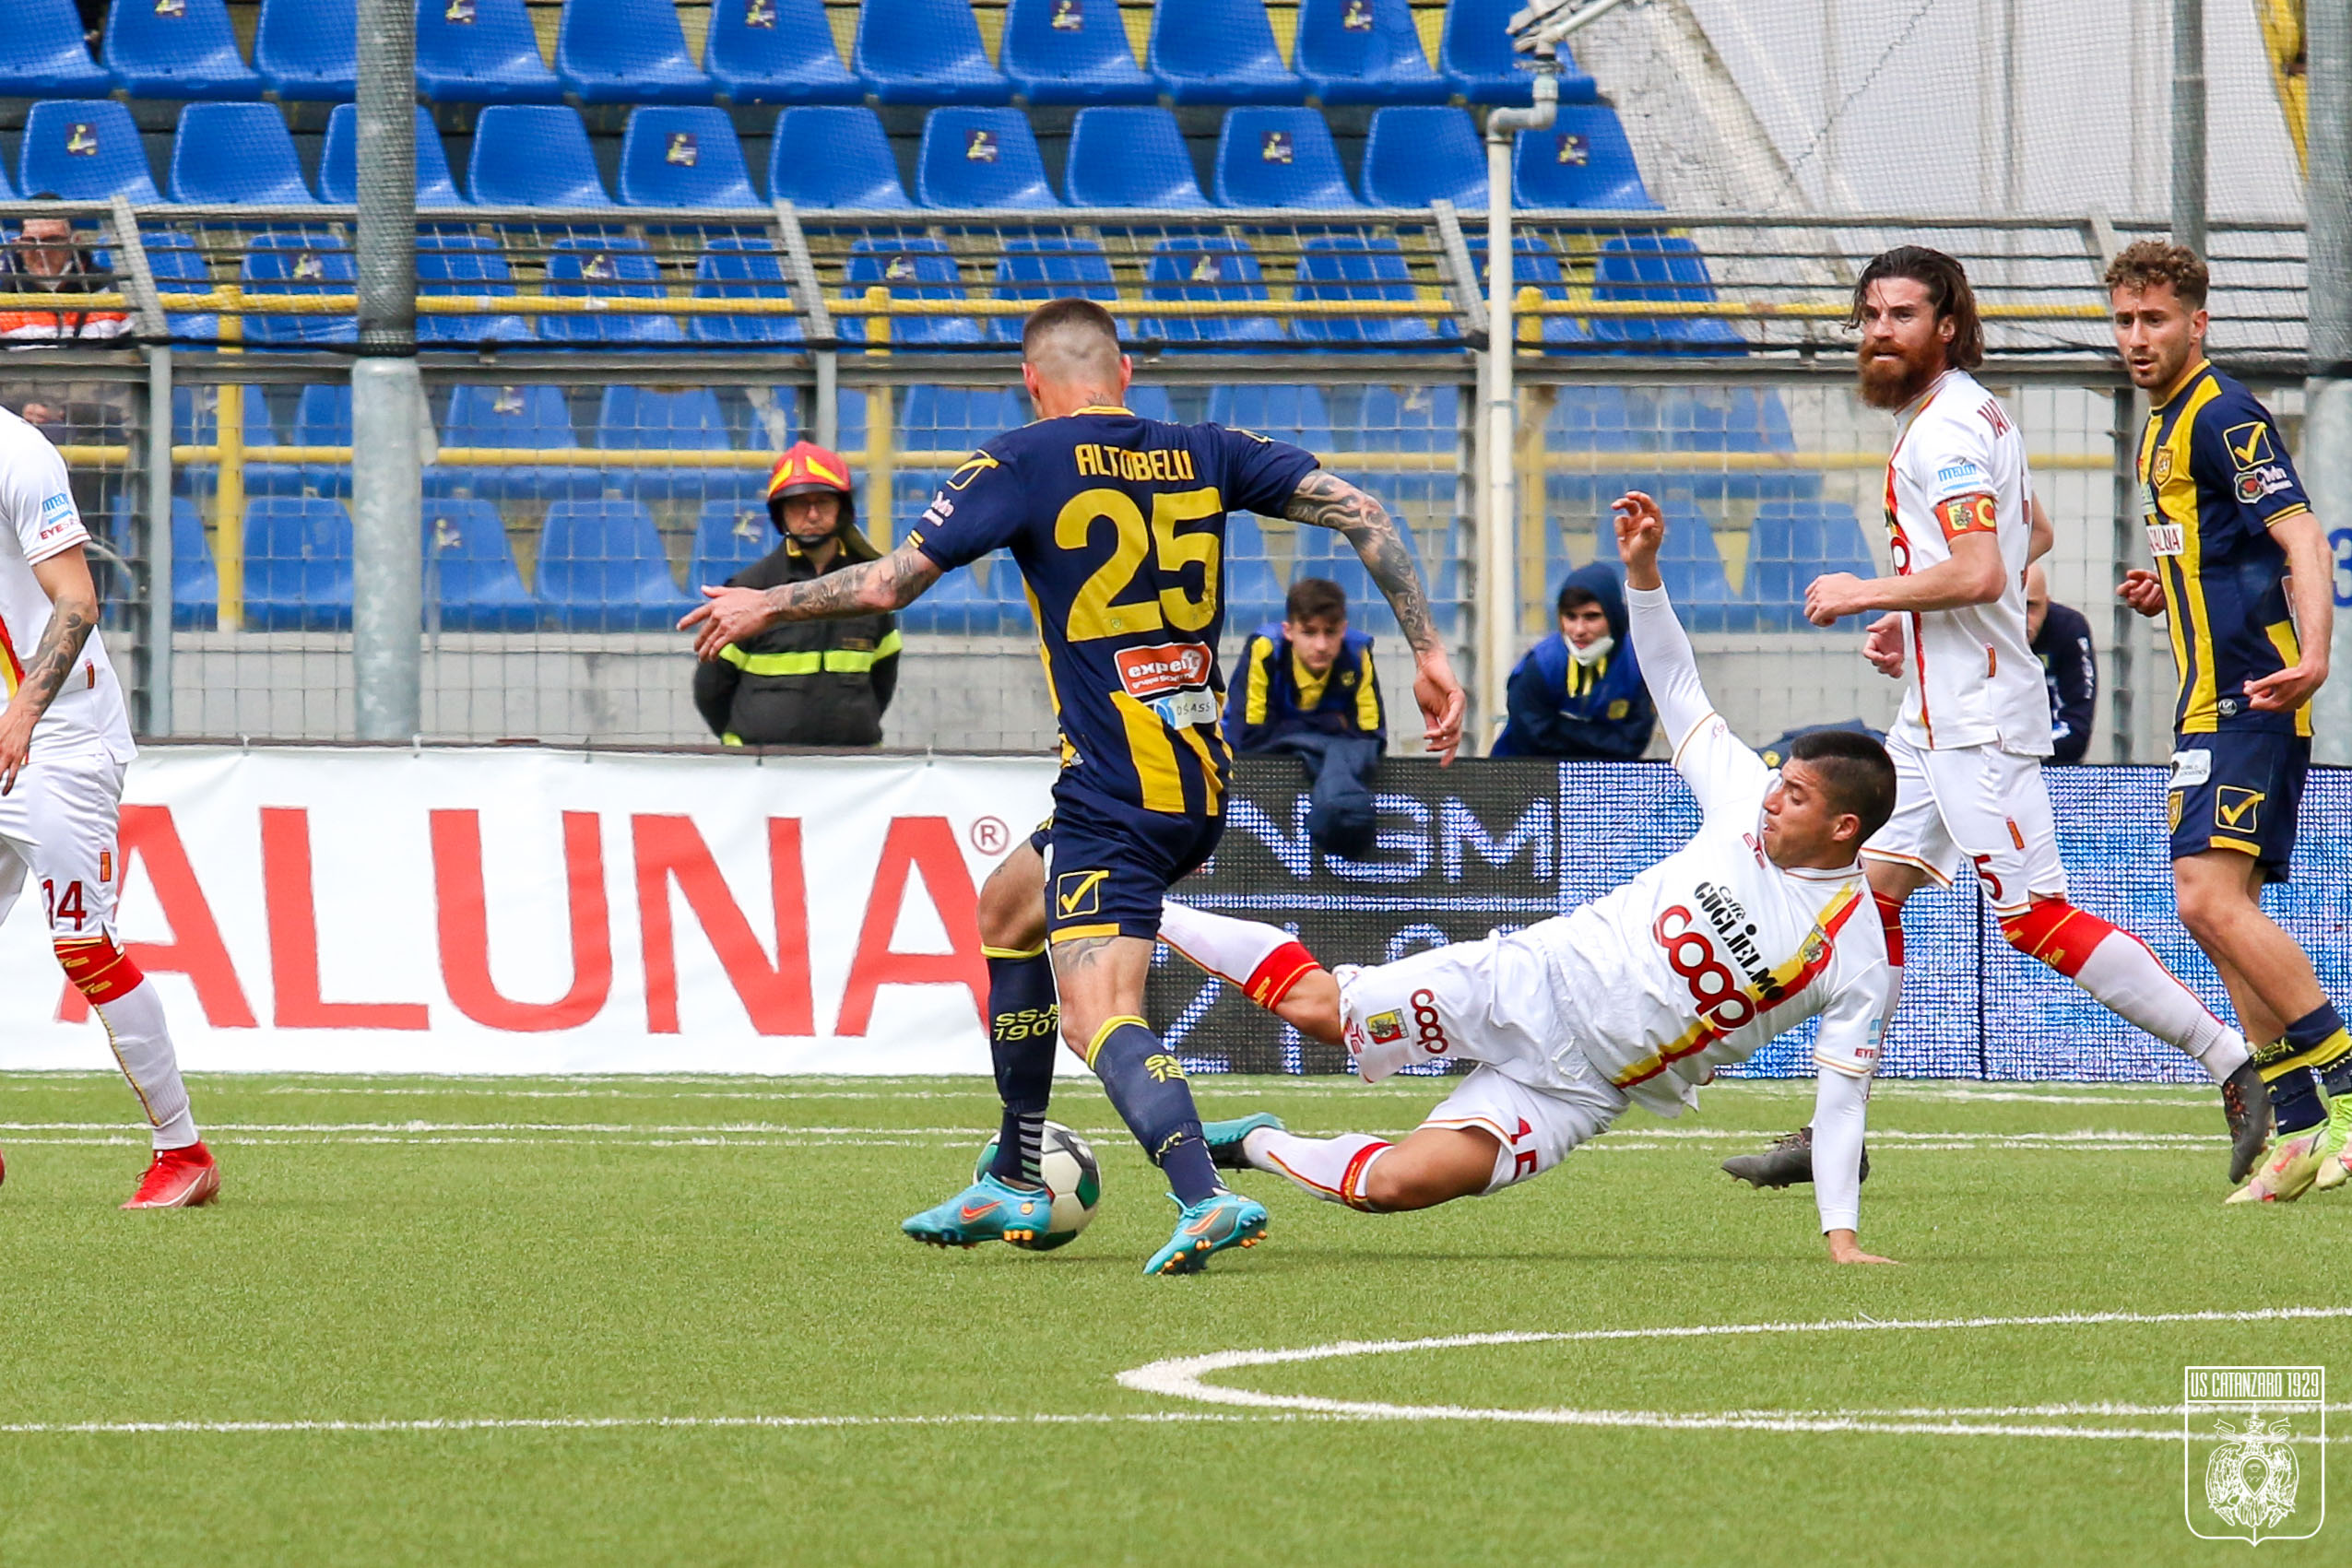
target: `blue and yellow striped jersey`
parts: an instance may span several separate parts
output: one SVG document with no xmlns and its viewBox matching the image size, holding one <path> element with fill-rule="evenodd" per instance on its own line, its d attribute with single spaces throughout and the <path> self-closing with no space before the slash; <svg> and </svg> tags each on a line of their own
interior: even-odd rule
<svg viewBox="0 0 2352 1568">
<path fill-rule="evenodd" d="M 2174 729 L 2185 735 L 2240 729 L 2311 734 L 2309 704 L 2292 713 L 2257 712 L 2244 695 L 2245 683 L 2289 666 L 2300 658 L 2286 591 L 2287 554 L 2268 530 L 2274 525 L 2309 511 L 2307 499 L 2271 416 L 2241 384 L 2202 361 L 2177 393 L 2151 413 L 2142 435 L 2138 463 L 2144 520 L 2163 589 L 2180 688 Z"/>
<path fill-rule="evenodd" d="M 1075 788 L 1126 808 L 1202 817 L 1219 815 L 1231 758 L 1220 725 L 1223 684 L 1216 664 L 1222 620 L 1225 515 L 1235 508 L 1279 515 L 1318 460 L 1301 448 L 1211 424 L 1184 425 L 1148 419 L 1123 408 L 1090 408 L 1062 419 L 1041 420 L 989 441 L 949 477 L 908 538 L 943 569 L 963 565 L 1007 547 L 1023 576 L 1063 739 L 1063 772 L 1057 790 Z"/>
</svg>

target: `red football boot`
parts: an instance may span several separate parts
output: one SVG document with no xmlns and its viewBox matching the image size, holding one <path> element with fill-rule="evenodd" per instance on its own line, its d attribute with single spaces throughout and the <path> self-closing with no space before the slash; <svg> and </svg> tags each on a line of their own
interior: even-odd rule
<svg viewBox="0 0 2352 1568">
<path fill-rule="evenodd" d="M 221 1182 L 217 1163 L 202 1142 L 178 1149 L 157 1151 L 133 1198 L 122 1207 L 126 1209 L 193 1208 L 212 1202 L 218 1196 Z"/>
</svg>

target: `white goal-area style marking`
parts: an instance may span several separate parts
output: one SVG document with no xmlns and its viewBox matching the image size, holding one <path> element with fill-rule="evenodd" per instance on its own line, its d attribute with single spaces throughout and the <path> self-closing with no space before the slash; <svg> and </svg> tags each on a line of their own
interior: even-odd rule
<svg viewBox="0 0 2352 1568">
<path fill-rule="evenodd" d="M 1159 1361 L 1122 1373 L 1117 1381 L 1131 1390 L 1222 1407 L 1344 1420 L 1491 1422 L 1593 1427 L 2064 1439 L 2179 1441 L 2182 1429 L 2051 1424 L 2048 1417 L 2113 1417 L 2180 1414 L 2178 1405 L 2084 1403 L 2003 1407 L 1905 1407 L 1878 1409 L 1674 1411 L 1625 1409 L 1415 1405 L 1261 1392 L 1207 1381 L 1211 1374 L 1258 1367 L 1505 1345 L 1690 1339 L 1739 1337 L 1972 1331 L 2019 1328 L 2336 1319 L 2352 1317 L 2352 1307 L 2282 1307 L 2245 1311 L 2150 1314 L 2122 1312 L 1911 1320 L 1835 1320 L 1552 1331 L 1504 1331 L 1393 1340 L 1343 1341 L 1295 1349 L 1233 1350 Z"/>
</svg>

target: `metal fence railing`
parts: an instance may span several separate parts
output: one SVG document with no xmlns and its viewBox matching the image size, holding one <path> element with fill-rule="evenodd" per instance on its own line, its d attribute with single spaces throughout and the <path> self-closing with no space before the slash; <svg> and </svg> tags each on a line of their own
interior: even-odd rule
<svg viewBox="0 0 2352 1568">
<path fill-rule="evenodd" d="M 684 640 L 668 629 L 693 597 L 774 544 L 758 485 L 777 450 L 806 434 L 844 453 L 869 531 L 892 540 L 973 446 L 1029 418 L 1016 373 L 1018 316 L 1053 294 L 1093 292 L 1124 323 L 1137 355 L 1136 407 L 1166 419 L 1217 419 L 1303 442 L 1404 517 L 1467 678 L 1481 615 L 1474 349 L 1483 348 L 1483 234 L 1442 207 L 1378 213 L 762 213 L 450 209 L 420 215 L 420 338 L 431 418 L 424 477 L 424 730 L 432 737 L 691 744 L 712 739 L 690 701 Z M 1843 298 L 1861 257 L 1899 238 L 1945 237 L 1980 278 L 1997 352 L 1984 377 L 2016 407 L 2060 539 L 2052 590 L 2088 613 L 2110 680 L 2094 759 L 2159 756 L 2170 678 L 2139 621 L 2100 607 L 2139 547 L 2120 471 L 2136 413 L 2108 360 L 2098 272 L 2130 224 L 1531 213 L 1514 239 L 1518 503 L 1510 646 L 1542 636 L 1561 575 L 1608 552 L 1598 521 L 1610 496 L 1637 483 L 1664 497 L 1682 540 L 1676 583 L 1725 705 L 1759 741 L 1801 720 L 1885 716 L 1894 690 L 1795 610 L 1810 574 L 1885 560 L 1877 510 L 1887 425 L 1851 395 Z M 0 311 L 121 318 L 106 335 L 24 348 L 0 367 L 0 404 L 46 412 L 100 545 L 109 618 L 148 734 L 331 738 L 352 734 L 349 210 L 149 207 L 71 206 L 89 261 L 69 289 L 0 293 Z M 1047 745 L 1052 725 L 1025 608 L 1005 561 L 951 579 L 910 613 L 891 744 L 1029 750 Z M 2216 229 L 2218 344 L 2295 429 L 2300 234 Z M 1303 574 L 1335 577 L 1382 643 L 1392 712 L 1409 712 L 1408 666 L 1359 567 L 1326 535 L 1248 518 L 1229 541 L 1227 654 Z"/>
</svg>

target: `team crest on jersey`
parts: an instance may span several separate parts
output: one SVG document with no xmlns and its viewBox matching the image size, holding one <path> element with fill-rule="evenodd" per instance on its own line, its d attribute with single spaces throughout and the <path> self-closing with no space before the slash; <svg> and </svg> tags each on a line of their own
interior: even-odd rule
<svg viewBox="0 0 2352 1568">
<path fill-rule="evenodd" d="M 2172 450 L 2168 446 L 2158 450 L 2155 456 L 2152 466 L 2152 481 L 2158 485 L 2169 483 L 2174 469 L 2174 457 Z"/>
<path fill-rule="evenodd" d="M 1404 1027 L 1401 1010 L 1391 1010 L 1373 1015 L 1365 1020 L 1365 1030 L 1372 1042 L 1377 1044 L 1390 1043 L 1404 1038 Z"/>
</svg>

